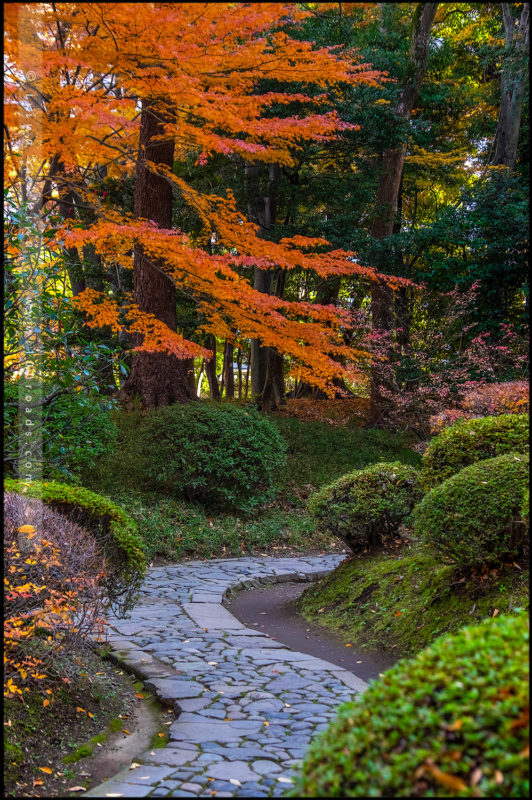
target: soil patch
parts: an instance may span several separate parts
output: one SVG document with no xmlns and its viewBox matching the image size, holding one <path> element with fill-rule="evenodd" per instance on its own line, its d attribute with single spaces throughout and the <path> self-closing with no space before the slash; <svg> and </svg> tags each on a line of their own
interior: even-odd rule
<svg viewBox="0 0 532 800">
<path fill-rule="evenodd" d="M 309 585 L 303 582 L 296 583 L 282 583 L 254 590 L 239 591 L 232 596 L 224 603 L 234 616 L 249 627 L 255 628 L 293 649 L 331 662 L 350 671 L 366 681 L 376 678 L 395 663 L 393 656 L 366 650 L 362 653 L 346 638 L 314 622 L 310 623 L 297 612 L 294 602 Z"/>
</svg>

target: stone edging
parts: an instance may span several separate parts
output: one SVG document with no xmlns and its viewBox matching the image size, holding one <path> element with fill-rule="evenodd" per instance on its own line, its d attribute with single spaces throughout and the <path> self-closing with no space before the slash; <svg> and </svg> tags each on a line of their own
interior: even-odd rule
<svg viewBox="0 0 532 800">
<path fill-rule="evenodd" d="M 295 558 L 251 557 L 190 562 L 148 570 L 138 602 L 125 619 L 109 619 L 111 654 L 115 661 L 142 679 L 163 704 L 173 706 L 180 715 L 170 728 L 167 747 L 144 752 L 137 760 L 141 768 L 126 769 L 84 794 L 88 797 L 177 797 L 280 796 L 291 786 L 293 774 L 313 737 L 328 724 L 338 705 L 368 685 L 349 671 L 321 659 L 294 651 L 256 630 L 244 626 L 221 604 L 230 591 L 295 580 L 308 581 L 324 576 L 342 560 L 344 556 L 326 555 Z"/>
</svg>

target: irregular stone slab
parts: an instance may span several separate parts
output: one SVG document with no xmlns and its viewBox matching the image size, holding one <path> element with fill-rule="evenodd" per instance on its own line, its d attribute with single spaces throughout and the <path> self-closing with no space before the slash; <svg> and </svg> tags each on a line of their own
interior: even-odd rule
<svg viewBox="0 0 532 800">
<path fill-rule="evenodd" d="M 206 769 L 206 776 L 227 780 L 234 779 L 243 782 L 257 779 L 257 774 L 248 765 L 245 761 L 232 761 L 213 764 Z"/>
<path fill-rule="evenodd" d="M 333 675 L 354 691 L 362 693 L 367 688 L 369 684 L 352 673 L 346 670 L 340 671 L 333 671 Z"/>
<path fill-rule="evenodd" d="M 156 691 L 157 695 L 164 703 L 173 702 L 183 698 L 197 698 L 204 690 L 204 686 L 192 680 L 184 680 L 180 678 L 167 677 L 169 678 L 152 678 L 146 681 L 146 686 Z"/>
<path fill-rule="evenodd" d="M 137 797 L 146 797 L 153 791 L 154 787 L 150 784 L 146 785 L 119 782 L 112 779 L 84 793 L 82 796 L 102 798 L 113 797 L 122 797 L 126 798 Z"/>
<path fill-rule="evenodd" d="M 229 723 L 213 721 L 197 722 L 180 722 L 178 719 L 170 728 L 170 739 L 176 741 L 185 740 L 195 742 L 200 744 L 204 741 L 229 742 L 241 740 L 241 734 L 232 727 L 231 728 Z"/>
<path fill-rule="evenodd" d="M 219 604 L 211 603 L 184 603 L 182 607 L 191 618 L 200 626 L 212 630 L 218 629 L 222 630 L 241 629 L 246 627 L 236 619 L 229 611 Z"/>
</svg>

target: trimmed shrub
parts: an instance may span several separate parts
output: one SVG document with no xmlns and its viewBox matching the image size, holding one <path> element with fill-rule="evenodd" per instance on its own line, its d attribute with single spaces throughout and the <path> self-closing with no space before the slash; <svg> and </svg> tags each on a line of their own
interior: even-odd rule
<svg viewBox="0 0 532 800">
<path fill-rule="evenodd" d="M 380 544 L 388 537 L 397 534 L 399 526 L 405 522 L 422 494 L 418 484 L 418 475 L 415 469 L 400 462 L 380 462 L 364 469 L 351 472 L 314 494 L 309 500 L 308 508 L 322 531 L 341 538 L 354 554 Z"/>
<path fill-rule="evenodd" d="M 28 691 L 29 687 L 42 689 L 42 680 L 51 676 L 57 656 L 73 648 L 80 649 L 88 644 L 87 637 L 101 632 L 101 611 L 105 604 L 103 585 L 105 564 L 95 539 L 88 532 L 35 499 L 8 492 L 4 496 L 4 569 L 5 581 L 4 602 L 5 688 L 8 697 Z"/>
<path fill-rule="evenodd" d="M 285 445 L 273 423 L 254 409 L 243 409 L 232 405 L 205 402 L 174 405 L 150 411 L 143 425 L 142 432 L 148 475 L 157 489 L 209 506 L 249 511 L 272 496 L 274 492 L 274 482 L 285 461 Z"/>
<path fill-rule="evenodd" d="M 528 485 L 528 455 L 510 453 L 472 464 L 428 492 L 413 512 L 414 534 L 420 537 L 438 554 L 459 565 L 470 566 L 520 557 L 526 552 L 527 530 L 522 514 L 523 495 Z"/>
<path fill-rule="evenodd" d="M 425 488 L 429 489 L 447 479 L 472 463 L 491 458 L 513 451 L 524 453 L 529 452 L 529 416 L 524 414 L 510 415 L 493 416 L 457 422 L 432 439 L 422 458 L 421 480 Z"/>
<path fill-rule="evenodd" d="M 358 701 L 341 706 L 335 720 L 312 744 L 304 760 L 302 774 L 291 796 L 310 797 L 528 797 L 528 621 L 523 613 L 515 617 L 502 617 L 464 628 L 456 635 L 442 637 L 411 660 L 402 660 L 371 685 Z"/>
<path fill-rule="evenodd" d="M 108 499 L 84 488 L 53 482 L 24 482 L 7 478 L 4 484 L 5 490 L 40 499 L 45 504 L 88 531 L 93 535 L 102 551 L 107 563 L 107 573 L 105 583 L 106 591 L 113 606 L 120 612 L 129 607 L 139 586 L 146 567 L 146 561 L 142 541 L 134 521 L 123 509 Z"/>
</svg>

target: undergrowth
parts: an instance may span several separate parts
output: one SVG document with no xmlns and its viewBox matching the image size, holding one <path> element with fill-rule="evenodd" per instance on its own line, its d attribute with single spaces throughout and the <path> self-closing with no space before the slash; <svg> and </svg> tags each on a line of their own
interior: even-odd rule
<svg viewBox="0 0 532 800">
<path fill-rule="evenodd" d="M 119 432 L 119 442 L 116 452 L 101 460 L 96 467 L 83 475 L 83 485 L 109 497 L 120 505 L 133 517 L 144 540 L 148 559 L 177 560 L 188 557 L 219 557 L 271 551 L 341 548 L 340 541 L 314 532 L 315 527 L 306 510 L 306 500 L 312 491 L 350 471 L 383 460 L 398 460 L 411 464 L 418 464 L 421 458 L 408 447 L 405 439 L 380 430 L 365 430 L 352 423 L 345 427 L 336 427 L 320 422 L 304 422 L 280 415 L 272 415 L 272 419 L 287 443 L 287 464 L 276 477 L 277 493 L 273 500 L 255 509 L 252 514 L 207 510 L 202 506 L 170 497 L 146 485 L 147 461 L 140 433 L 145 411 L 122 412 L 115 416 Z"/>
<path fill-rule="evenodd" d="M 386 651 L 398 656 L 414 655 L 442 634 L 453 633 L 463 626 L 497 614 L 511 613 L 528 606 L 528 572 L 510 563 L 498 570 L 489 570 L 467 577 L 456 567 L 442 563 L 413 543 L 394 554 L 388 550 L 348 559 L 326 577 L 307 589 L 297 601 L 298 608 L 307 620 L 318 622 L 339 632 L 358 646 Z"/>
</svg>

